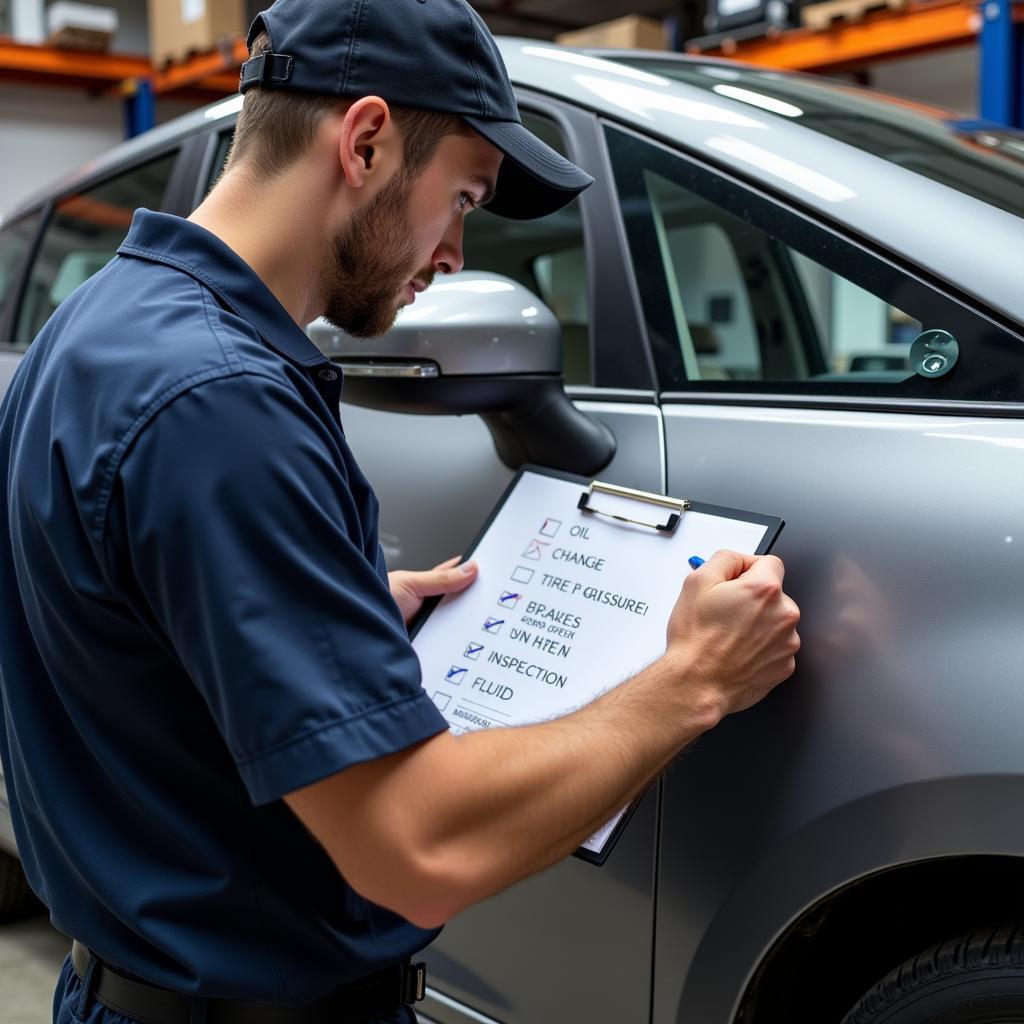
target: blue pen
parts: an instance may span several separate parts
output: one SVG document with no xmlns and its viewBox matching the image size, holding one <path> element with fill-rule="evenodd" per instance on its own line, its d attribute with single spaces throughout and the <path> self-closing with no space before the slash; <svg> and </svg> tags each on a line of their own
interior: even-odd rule
<svg viewBox="0 0 1024 1024">
<path fill-rule="evenodd" d="M 705 560 L 697 556 L 691 556 L 688 560 L 690 567 L 695 570 L 699 568 L 704 564 Z"/>
</svg>

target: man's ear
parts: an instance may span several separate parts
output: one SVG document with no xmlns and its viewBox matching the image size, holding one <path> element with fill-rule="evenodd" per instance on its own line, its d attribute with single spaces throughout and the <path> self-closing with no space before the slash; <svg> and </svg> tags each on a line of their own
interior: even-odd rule
<svg viewBox="0 0 1024 1024">
<path fill-rule="evenodd" d="M 352 103 L 344 118 L 339 141 L 340 150 L 339 154 L 341 170 L 349 187 L 359 188 L 372 182 L 385 183 L 402 160 L 401 141 L 386 101 L 376 96 L 362 98 Z"/>
</svg>

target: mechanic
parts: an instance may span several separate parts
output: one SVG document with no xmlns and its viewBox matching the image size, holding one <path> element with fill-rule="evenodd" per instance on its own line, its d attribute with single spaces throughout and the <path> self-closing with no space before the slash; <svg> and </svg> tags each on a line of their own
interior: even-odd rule
<svg viewBox="0 0 1024 1024">
<path fill-rule="evenodd" d="M 583 710 L 547 724 L 453 736 L 423 689 L 405 625 L 427 595 L 460 591 L 472 583 L 476 568 L 447 563 L 428 573 L 386 573 L 377 537 L 377 502 L 347 445 L 339 420 L 340 374 L 301 330 L 321 313 L 357 336 L 380 335 L 435 275 L 461 269 L 463 219 L 478 205 L 517 219 L 552 213 L 582 191 L 591 179 L 524 130 L 499 52 L 480 19 L 463 0 L 280 0 L 255 20 L 241 82 L 246 97 L 227 171 L 189 220 L 139 210 L 118 256 L 59 307 L 23 360 L 0 412 L 0 585 L 2 593 L 3 762 L 24 869 L 59 929 L 77 940 L 58 982 L 53 1013 L 59 1024 L 212 1024 L 412 1021 L 424 974 L 408 962 L 454 913 L 565 857 L 663 770 L 681 749 L 728 714 L 751 706 L 794 671 L 799 611 L 784 593 L 780 560 L 719 553 L 689 577 L 668 623 L 665 656 Z"/>
</svg>

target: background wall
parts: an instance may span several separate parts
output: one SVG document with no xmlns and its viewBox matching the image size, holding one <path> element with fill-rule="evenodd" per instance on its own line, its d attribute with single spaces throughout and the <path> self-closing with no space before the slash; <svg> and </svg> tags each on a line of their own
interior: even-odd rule
<svg viewBox="0 0 1024 1024">
<path fill-rule="evenodd" d="M 978 111 L 979 47 L 972 45 L 875 65 L 871 71 L 871 85 L 883 91 L 943 107 L 975 117 Z"/>
<path fill-rule="evenodd" d="M 121 142 L 124 137 L 122 100 L 116 96 L 93 97 L 75 89 L 0 83 L 0 150 L 4 155 L 0 162 L 0 218 L 29 195 Z M 157 105 L 158 121 L 166 120 L 192 109 L 191 105 L 162 100 Z"/>
</svg>

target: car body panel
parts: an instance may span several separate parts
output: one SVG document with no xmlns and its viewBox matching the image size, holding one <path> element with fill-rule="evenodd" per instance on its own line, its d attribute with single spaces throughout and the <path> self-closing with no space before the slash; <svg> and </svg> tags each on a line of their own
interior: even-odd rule
<svg viewBox="0 0 1024 1024">
<path fill-rule="evenodd" d="M 426 954 L 432 986 L 469 1007 L 500 1020 L 642 1020 L 649 1012 L 654 903 L 655 795 L 653 790 L 629 823 L 628 832 L 603 868 L 573 858 L 462 914 L 445 929 Z M 420 569 L 466 549 L 512 475 L 500 462 L 479 418 L 404 416 L 342 405 L 343 420 L 352 448 L 381 500 L 382 542 L 392 545 L 390 565 Z M 606 424 L 617 437 L 616 454 L 600 479 L 660 493 L 664 488 L 661 414 L 649 395 L 646 402 L 577 401 L 577 408 Z M 441 1003 L 428 1005 L 427 1012 L 445 1024 L 460 1024 L 468 1018 Z M 544 938 L 523 942 L 537 929 Z"/>
<path fill-rule="evenodd" d="M 670 914 L 658 933 L 657 990 L 653 1021 L 730 1023 L 756 971 L 786 927 L 830 895 L 893 867 L 916 866 L 951 857 L 951 834 L 955 833 L 957 858 L 1009 855 L 1019 857 L 1024 847 L 1024 817 L 1014 811 L 1024 799 L 1024 781 L 1019 772 L 1011 775 L 972 775 L 893 786 L 845 804 L 776 839 L 758 856 L 751 858 L 751 868 L 711 913 L 680 927 L 679 914 Z M 658 908 L 676 907 L 675 877 L 668 885 L 663 871 Z M 686 941 L 695 926 L 701 929 L 697 942 Z"/>
<path fill-rule="evenodd" d="M 1008 825 L 1001 844 L 989 851 L 973 811 L 959 817 L 942 799 L 944 781 L 1009 776 L 1024 787 L 1024 754 L 1018 725 L 1024 717 L 1024 632 L 1018 592 L 1024 569 L 1024 491 L 1020 481 L 1024 421 L 863 412 L 697 406 L 683 403 L 664 406 L 669 493 L 783 516 L 787 522 L 774 551 L 786 562 L 787 590 L 803 608 L 798 674 L 758 707 L 726 721 L 697 744 L 664 783 L 654 1024 L 698 1020 L 705 1024 L 730 1022 L 746 976 L 808 894 L 798 881 L 810 872 L 836 886 L 848 880 L 852 864 L 865 873 L 914 859 L 958 850 L 1003 853 L 1020 828 Z M 715 953 L 711 928 L 753 876 L 769 883 L 764 893 L 794 892 L 778 918 L 778 899 L 747 901 L 744 933 L 762 941 L 743 962 L 734 940 L 717 986 L 696 966 Z M 924 786 L 932 786 L 931 802 L 915 803 Z M 931 846 L 918 832 L 931 829 Z"/>
</svg>

